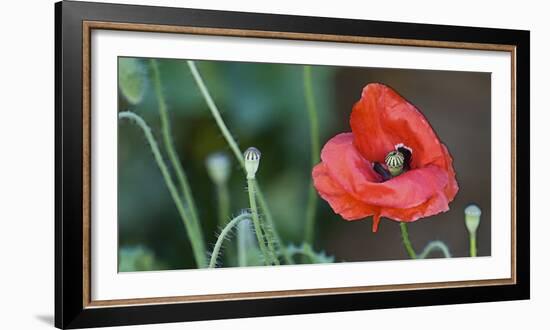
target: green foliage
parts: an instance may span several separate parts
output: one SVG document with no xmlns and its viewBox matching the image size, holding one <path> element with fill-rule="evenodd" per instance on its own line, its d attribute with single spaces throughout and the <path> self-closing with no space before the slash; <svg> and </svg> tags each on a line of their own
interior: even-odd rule
<svg viewBox="0 0 550 330">
<path fill-rule="evenodd" d="M 287 248 L 287 252 L 294 256 L 301 255 L 308 257 L 307 263 L 311 263 L 315 264 L 322 263 L 333 263 L 335 260 L 334 256 L 327 255 L 325 251 L 316 252 L 312 249 L 310 245 L 306 243 L 302 243 L 304 244 L 298 246 L 290 244 Z"/>
<path fill-rule="evenodd" d="M 152 251 L 142 246 L 124 246 L 119 248 L 119 259 L 118 272 L 145 271 L 157 269 L 161 267 L 155 260 L 155 257 Z"/>
<path fill-rule="evenodd" d="M 295 141 L 309 140 L 308 128 L 300 127 L 307 119 L 303 90 L 303 71 L 301 65 L 199 61 L 197 65 L 212 97 L 220 109 L 224 120 L 241 147 L 249 146 L 253 140 L 266 151 L 267 162 L 261 169 L 268 200 L 276 212 L 271 221 L 261 221 L 267 244 L 275 248 L 286 248 L 278 241 L 300 240 L 303 231 L 302 210 L 305 189 L 288 189 L 296 182 L 304 182 L 304 188 L 309 180 L 308 174 L 310 166 L 302 153 L 308 153 L 308 143 L 296 145 Z M 174 152 L 181 156 L 197 203 L 206 242 L 214 242 L 218 221 L 214 221 L 217 214 L 216 189 L 209 180 L 204 163 L 209 153 L 227 149 L 227 145 L 220 135 L 186 62 L 181 60 L 159 59 L 156 74 L 141 59 L 121 58 L 119 63 L 120 109 L 129 109 L 140 114 L 158 136 L 166 138 L 163 123 L 157 112 L 158 94 L 162 93 L 173 131 L 168 135 L 173 138 Z M 119 220 L 121 224 L 121 244 L 145 242 L 159 252 L 159 257 L 176 268 L 189 264 L 189 255 L 181 256 L 189 248 L 181 245 L 181 237 L 188 236 L 180 230 L 170 230 L 168 219 L 175 217 L 171 204 L 166 202 L 167 195 L 158 184 L 158 170 L 150 166 L 150 154 L 134 147 L 136 139 L 122 127 L 119 137 L 119 185 Z M 332 67 L 315 67 L 315 88 L 318 92 L 320 119 L 326 123 L 332 101 Z M 235 175 L 227 184 L 233 212 L 249 206 L 242 193 L 243 181 L 241 175 Z M 257 265 L 264 261 L 255 245 L 246 254 L 247 264 Z M 237 255 L 223 255 L 225 265 L 238 265 Z M 152 83 L 152 77 L 162 77 L 162 89 Z M 269 213 L 260 205 L 259 216 L 268 220 Z M 138 181 L 149 182 L 148 189 L 138 189 L 143 185 L 136 182 L 136 177 L 141 177 Z M 137 169 L 146 169 L 151 175 L 135 175 Z M 156 216 L 151 215 L 151 208 L 163 211 Z M 286 162 L 289 168 L 280 172 L 280 166 Z M 228 244 L 228 252 L 235 248 L 233 244 Z M 280 237 L 275 228 L 282 231 L 284 237 Z M 280 138 L 272 139 L 276 131 Z M 214 205 L 210 209 L 203 205 Z M 140 205 L 150 205 L 146 209 Z"/>
<path fill-rule="evenodd" d="M 298 220 L 299 215 L 304 214 L 305 196 L 302 191 L 295 189 L 288 189 L 303 179 L 298 171 L 292 170 L 287 170 L 276 175 L 273 180 L 266 188 L 266 195 L 269 196 L 269 202 L 272 207 L 275 224 L 282 235 L 291 241 L 299 241 L 304 237 L 301 237 L 304 229 L 304 222 Z"/>
</svg>

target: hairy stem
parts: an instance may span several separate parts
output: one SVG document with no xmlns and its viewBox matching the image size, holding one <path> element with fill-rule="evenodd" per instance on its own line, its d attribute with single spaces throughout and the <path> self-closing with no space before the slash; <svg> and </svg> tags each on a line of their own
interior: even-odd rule
<svg viewBox="0 0 550 330">
<path fill-rule="evenodd" d="M 278 257 L 277 250 L 275 242 L 277 240 L 277 245 L 279 241 L 275 237 L 274 232 L 271 225 L 267 223 L 265 222 L 267 221 L 260 221 L 260 225 L 267 243 L 268 253 L 269 251 L 272 258 L 272 259 L 275 264 L 280 264 Z M 256 188 L 257 190 L 257 186 L 256 184 Z"/>
<path fill-rule="evenodd" d="M 413 248 L 411 243 L 409 239 L 408 228 L 407 230 L 407 225 L 404 221 L 400 223 L 401 232 L 403 243 L 410 258 L 412 259 L 416 259 L 417 255 Z"/>
<path fill-rule="evenodd" d="M 423 259 L 427 257 L 428 255 L 434 251 L 439 250 L 442 252 L 445 258 L 451 258 L 451 254 L 446 244 L 441 241 L 432 241 L 425 247 L 421 254 L 418 255 L 418 259 Z"/>
<path fill-rule="evenodd" d="M 241 150 L 225 124 L 219 110 L 211 96 L 194 62 L 192 61 L 187 61 L 187 63 L 194 79 L 202 95 L 206 102 L 209 109 L 226 141 L 230 147 L 235 157 L 238 161 L 243 171 L 245 170 L 244 163 L 244 159 Z M 277 230 L 274 224 L 272 215 L 269 209 L 268 205 L 260 187 L 256 181 L 256 192 L 259 203 L 268 224 L 272 229 L 274 238 L 279 242 L 279 247 L 287 263 L 292 264 L 293 262 L 290 256 L 287 254 L 283 244 L 280 244 L 281 240 Z"/>
<path fill-rule="evenodd" d="M 218 237 L 213 250 L 209 264 L 209 268 L 215 268 L 220 251 L 224 241 L 226 237 L 237 224 L 241 221 L 250 218 L 250 214 L 244 213 L 234 218 L 230 221 L 225 226 Z"/>
<path fill-rule="evenodd" d="M 188 180 L 175 149 L 171 131 L 170 119 L 168 113 L 167 106 L 163 95 L 159 68 L 156 59 L 151 59 L 150 61 L 153 73 L 153 82 L 158 104 L 158 109 L 161 121 L 162 133 L 163 140 L 169 159 L 172 164 L 181 187 L 184 198 L 190 212 L 193 225 L 193 232 L 204 245 L 204 240 L 197 211 L 194 200 Z"/>
<path fill-rule="evenodd" d="M 273 217 L 267 204 L 267 202 L 256 180 L 256 193 L 260 207 L 264 214 L 266 221 L 268 225 L 271 229 L 270 234 L 272 234 L 274 239 L 277 243 L 286 264 L 294 264 L 294 262 L 287 250 L 283 245 L 282 241 L 273 221 Z"/>
<path fill-rule="evenodd" d="M 198 268 L 202 268 L 206 267 L 206 253 L 204 245 L 204 242 L 194 235 L 194 230 L 192 221 L 185 209 L 179 194 L 171 177 L 167 166 L 163 159 L 159 148 L 149 126 L 147 124 L 138 114 L 128 111 L 118 113 L 119 119 L 128 119 L 136 123 L 142 130 L 149 144 L 155 160 L 162 174 L 169 191 L 173 199 L 181 219 L 186 229 L 192 248 L 196 263 Z"/>
<path fill-rule="evenodd" d="M 252 235 L 251 229 L 248 222 L 240 222 L 238 226 L 237 233 L 237 244 L 238 264 L 240 267 L 244 267 L 248 265 L 247 259 L 247 252 L 249 252 L 249 246 L 252 239 Z"/>
<path fill-rule="evenodd" d="M 315 102 L 311 72 L 311 67 L 306 65 L 303 70 L 304 89 L 304 93 L 309 120 L 310 136 L 311 169 L 320 161 L 319 157 L 320 153 L 319 134 L 319 126 L 317 108 Z M 308 193 L 308 198 L 306 212 L 305 237 L 305 242 L 312 245 L 314 240 L 315 226 L 315 215 L 318 198 L 312 182 L 310 182 Z"/>
<path fill-rule="evenodd" d="M 247 179 L 248 187 L 249 200 L 253 223 L 259 247 L 264 257 L 266 264 L 270 265 L 273 262 L 277 264 L 279 263 L 277 258 L 274 259 L 272 254 L 268 251 L 262 231 L 259 217 L 258 210 L 256 203 L 255 192 L 255 179 Z"/>
</svg>

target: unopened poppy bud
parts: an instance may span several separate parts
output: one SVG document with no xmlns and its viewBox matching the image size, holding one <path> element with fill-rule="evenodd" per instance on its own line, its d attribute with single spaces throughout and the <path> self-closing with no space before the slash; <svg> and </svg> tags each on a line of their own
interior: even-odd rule
<svg viewBox="0 0 550 330">
<path fill-rule="evenodd" d="M 231 167 L 230 161 L 227 155 L 221 152 L 217 152 L 212 154 L 207 157 L 206 162 L 206 166 L 208 174 L 213 182 L 218 185 L 226 183 L 229 178 Z"/>
<path fill-rule="evenodd" d="M 245 168 L 247 173 L 247 179 L 254 179 L 256 173 L 258 169 L 261 156 L 261 152 L 257 149 L 253 147 L 249 147 L 244 153 Z"/>
<path fill-rule="evenodd" d="M 400 152 L 395 150 L 388 153 L 388 154 L 385 159 L 385 162 L 391 175 L 395 177 L 396 176 L 400 175 L 403 171 L 404 164 L 405 158 L 403 154 Z"/>
<path fill-rule="evenodd" d="M 129 103 L 134 105 L 141 102 L 145 93 L 148 81 L 145 67 L 141 59 L 131 58 L 119 58 L 118 69 L 119 89 Z"/>
<path fill-rule="evenodd" d="M 467 206 L 464 211 L 465 213 L 465 223 L 470 235 L 475 235 L 476 232 L 480 222 L 481 210 L 477 205 L 473 204 Z"/>
</svg>

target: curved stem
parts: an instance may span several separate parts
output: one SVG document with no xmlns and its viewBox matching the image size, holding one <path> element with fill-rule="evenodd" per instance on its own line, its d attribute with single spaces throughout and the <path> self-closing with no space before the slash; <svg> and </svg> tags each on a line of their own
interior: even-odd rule
<svg viewBox="0 0 550 330">
<path fill-rule="evenodd" d="M 310 131 L 310 139 L 311 167 L 313 168 L 320 161 L 319 157 L 320 153 L 319 136 L 319 127 L 317 110 L 314 97 L 313 87 L 311 73 L 311 67 L 306 65 L 304 68 L 304 90 L 309 119 Z M 315 217 L 317 201 L 318 201 L 317 195 L 312 182 L 310 182 L 308 193 L 308 199 L 306 213 L 305 236 L 305 242 L 313 245 L 315 228 Z"/>
<path fill-rule="evenodd" d="M 405 222 L 401 222 L 400 225 L 403 242 L 408 254 L 411 259 L 424 259 L 431 253 L 436 250 L 440 250 L 443 254 L 445 258 L 451 258 L 451 254 L 446 244 L 441 241 L 433 241 L 428 243 L 428 244 L 421 253 L 417 255 L 410 241 L 409 236 L 407 225 Z"/>
<path fill-rule="evenodd" d="M 215 268 L 217 260 L 220 250 L 227 235 L 240 221 L 250 218 L 250 214 L 244 213 L 234 218 L 229 222 L 227 224 L 223 229 L 218 237 L 213 250 L 209 264 L 209 268 Z"/>
<path fill-rule="evenodd" d="M 198 268 L 202 268 L 206 266 L 206 255 L 204 245 L 204 243 L 195 236 L 192 221 L 189 216 L 184 207 L 175 185 L 171 177 L 167 166 L 163 159 L 158 146 L 149 126 L 147 124 L 139 115 L 129 111 L 125 111 L 118 114 L 119 119 L 129 119 L 136 123 L 142 130 L 149 144 L 157 164 L 162 174 L 169 191 L 176 205 L 177 210 L 186 229 L 191 244 L 195 259 Z"/>
<path fill-rule="evenodd" d="M 416 259 L 417 257 L 416 252 L 415 252 L 409 239 L 409 236 L 408 232 L 407 225 L 404 221 L 400 223 L 401 232 L 403 243 L 406 249 L 408 254 L 411 259 Z"/>
<path fill-rule="evenodd" d="M 290 253 L 291 256 L 300 255 L 307 256 L 305 257 L 309 258 L 312 263 L 315 263 L 317 260 L 315 253 L 311 247 L 308 243 L 304 243 L 302 247 L 303 248 L 297 248 L 292 250 Z"/>
<path fill-rule="evenodd" d="M 181 187 L 184 198 L 191 214 L 195 234 L 199 237 L 200 241 L 204 244 L 204 240 L 197 211 L 188 180 L 175 149 L 171 131 L 170 121 L 162 89 L 159 69 L 156 59 L 151 59 L 150 61 L 153 73 L 153 78 L 154 88 L 158 103 L 158 109 L 161 121 L 162 133 L 163 141 L 169 158 L 172 164 Z"/>
<path fill-rule="evenodd" d="M 235 157 L 238 161 L 244 172 L 245 170 L 243 154 L 232 136 L 224 122 L 222 117 L 203 80 L 194 62 L 195 61 L 187 61 L 188 66 L 197 85 L 206 102 L 209 109 L 226 141 L 229 145 Z M 281 240 L 275 225 L 274 226 L 273 218 L 265 198 L 259 186 L 256 181 L 256 192 L 259 204 L 265 215 L 266 221 L 272 227 L 274 238 L 279 242 L 279 246 L 285 259 L 288 264 L 293 264 L 292 260 L 288 255 L 284 246 L 280 244 Z"/>
<path fill-rule="evenodd" d="M 436 250 L 440 250 L 443 254 L 445 258 L 451 258 L 451 254 L 446 244 L 441 241 L 432 241 L 425 247 L 421 254 L 418 255 L 418 259 L 423 259 L 427 257 L 430 253 Z"/>
</svg>

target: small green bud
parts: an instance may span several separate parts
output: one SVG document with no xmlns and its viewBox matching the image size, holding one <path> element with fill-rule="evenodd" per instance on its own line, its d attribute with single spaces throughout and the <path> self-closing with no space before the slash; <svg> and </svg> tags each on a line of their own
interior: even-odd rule
<svg viewBox="0 0 550 330">
<path fill-rule="evenodd" d="M 133 58 L 119 58 L 118 69 L 119 88 L 124 97 L 128 100 L 128 102 L 134 105 L 141 102 L 145 93 L 147 83 L 147 79 L 145 66 L 141 59 Z"/>
<path fill-rule="evenodd" d="M 404 162 L 405 159 L 403 154 L 400 152 L 395 150 L 388 153 L 388 154 L 385 158 L 385 162 L 391 175 L 394 177 L 399 175 L 403 172 Z"/>
<path fill-rule="evenodd" d="M 208 174 L 211 179 L 214 183 L 218 185 L 226 183 L 229 178 L 231 170 L 231 165 L 229 157 L 225 153 L 221 152 L 217 152 L 209 155 L 206 160 L 206 166 Z"/>
<path fill-rule="evenodd" d="M 467 206 L 464 211 L 465 213 L 465 223 L 468 230 L 471 235 L 475 235 L 476 232 L 480 222 L 481 210 L 477 205 L 473 204 Z"/>
<path fill-rule="evenodd" d="M 247 173 L 247 179 L 254 179 L 256 173 L 258 169 L 261 156 L 261 152 L 257 149 L 253 147 L 249 147 L 244 153 L 245 168 Z"/>
</svg>

